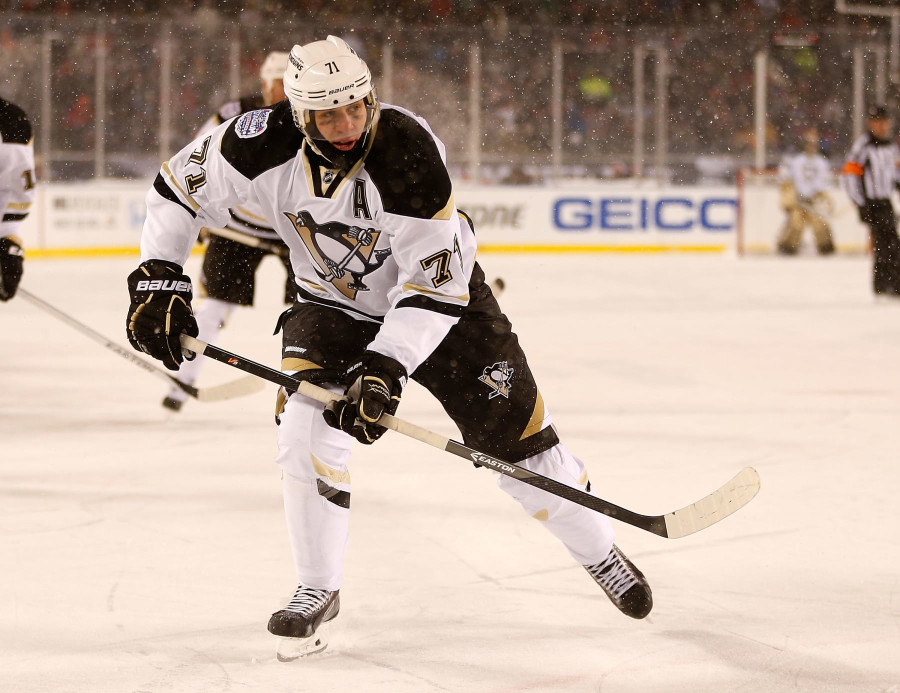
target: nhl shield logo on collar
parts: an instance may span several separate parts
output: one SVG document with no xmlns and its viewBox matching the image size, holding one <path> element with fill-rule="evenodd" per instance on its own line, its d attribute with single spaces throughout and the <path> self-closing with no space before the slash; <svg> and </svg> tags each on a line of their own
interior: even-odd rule
<svg viewBox="0 0 900 693">
<path fill-rule="evenodd" d="M 510 382 L 515 369 L 508 367 L 508 361 L 503 361 L 484 368 L 479 380 L 489 386 L 492 390 L 489 396 L 489 400 L 498 396 L 502 396 L 508 399 L 511 386 Z"/>
</svg>

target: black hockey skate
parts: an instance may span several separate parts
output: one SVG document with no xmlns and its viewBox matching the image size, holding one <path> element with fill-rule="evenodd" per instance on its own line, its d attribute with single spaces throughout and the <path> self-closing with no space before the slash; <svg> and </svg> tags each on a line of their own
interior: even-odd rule
<svg viewBox="0 0 900 693">
<path fill-rule="evenodd" d="M 626 615 L 636 619 L 641 619 L 647 616 L 653 607 L 651 590 L 643 574 L 634 565 L 614 544 L 609 554 L 602 562 L 592 565 L 584 566 L 593 579 L 599 584 L 616 607 Z"/>
<path fill-rule="evenodd" d="M 268 623 L 269 632 L 280 637 L 276 652 L 279 661 L 287 662 L 322 651 L 328 646 L 322 626 L 332 620 L 338 615 L 340 607 L 339 590 L 331 591 L 311 588 L 300 584 L 288 605 L 273 614 Z"/>
</svg>

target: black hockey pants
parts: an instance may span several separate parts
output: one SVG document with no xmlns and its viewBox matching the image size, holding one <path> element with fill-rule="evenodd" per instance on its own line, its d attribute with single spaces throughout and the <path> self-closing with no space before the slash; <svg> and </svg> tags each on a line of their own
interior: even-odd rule
<svg viewBox="0 0 900 693">
<path fill-rule="evenodd" d="M 873 289 L 876 294 L 889 293 L 900 293 L 900 239 L 897 232 L 895 217 L 892 205 L 889 200 L 881 200 L 868 203 L 861 211 L 862 220 L 870 226 L 874 254 L 873 275 Z"/>
</svg>

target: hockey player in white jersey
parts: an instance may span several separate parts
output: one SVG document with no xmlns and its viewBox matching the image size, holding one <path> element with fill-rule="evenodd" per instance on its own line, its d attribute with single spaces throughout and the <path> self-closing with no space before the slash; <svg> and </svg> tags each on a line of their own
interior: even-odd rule
<svg viewBox="0 0 900 693">
<path fill-rule="evenodd" d="M 476 241 L 470 222 L 457 212 L 443 146 L 424 120 L 399 107 L 379 103 L 365 62 L 342 40 L 334 36 L 292 49 L 284 79 L 288 101 L 240 116 L 185 148 L 164 165 L 147 197 L 148 214 L 141 241 L 141 265 L 127 278 L 131 301 L 126 325 L 130 343 L 174 369 L 184 360 L 178 335 L 198 332 L 191 310 L 192 285 L 182 268 L 200 227 L 225 220 L 228 208 L 255 199 L 290 248 L 299 299 L 278 321 L 283 335 L 282 370 L 324 384 L 349 397 L 327 406 L 286 391 L 278 404 L 278 463 L 283 471 L 284 509 L 299 583 L 293 599 L 269 619 L 268 630 L 279 637 L 279 658 L 290 659 L 324 648 L 321 626 L 338 616 L 351 500 L 350 459 L 353 439 L 370 445 L 384 433 L 378 418 L 396 410 L 408 378 L 416 380 L 437 398 L 470 446 L 580 489 L 591 490 L 585 465 L 561 443 L 518 341 L 475 260 Z M 502 475 L 497 483 L 557 537 L 625 615 L 643 619 L 652 609 L 652 593 L 643 575 L 616 547 L 610 518 Z"/>
<path fill-rule="evenodd" d="M 256 273 L 263 259 L 271 254 L 277 256 L 285 266 L 286 274 L 284 300 L 286 304 L 292 303 L 296 292 L 286 246 L 254 201 L 230 208 L 230 217 L 223 229 L 204 230 L 207 242 L 201 269 L 200 284 L 204 296 L 195 313 L 200 332 L 199 338 L 207 342 L 215 342 L 220 329 L 225 326 L 234 309 L 239 306 L 251 306 L 254 302 Z M 225 104 L 203 124 L 196 137 L 204 137 L 225 121 L 246 112 L 257 110 L 284 100 L 283 78 L 288 56 L 287 52 L 270 52 L 260 68 L 261 93 L 245 96 Z M 187 385 L 193 385 L 207 359 L 203 357 L 182 364 L 177 376 L 178 380 Z M 174 411 L 179 411 L 188 397 L 184 389 L 173 385 L 162 401 L 163 406 Z"/>
<path fill-rule="evenodd" d="M 35 188 L 32 126 L 25 112 L 13 103 L 0 98 L 0 301 L 7 301 L 14 297 L 23 273 L 24 265 L 23 242 L 18 234 L 23 221 L 27 216 L 34 199 Z"/>
<path fill-rule="evenodd" d="M 792 255 L 797 253 L 801 244 L 803 231 L 807 226 L 811 228 L 818 253 L 824 255 L 833 253 L 835 249 L 830 226 L 824 218 L 832 203 L 827 192 L 833 184 L 833 175 L 828 161 L 820 152 L 818 135 L 813 129 L 804 134 L 804 152 L 787 156 L 779 168 L 778 176 L 780 185 L 782 206 L 788 216 L 778 241 L 777 248 L 780 253 Z"/>
</svg>

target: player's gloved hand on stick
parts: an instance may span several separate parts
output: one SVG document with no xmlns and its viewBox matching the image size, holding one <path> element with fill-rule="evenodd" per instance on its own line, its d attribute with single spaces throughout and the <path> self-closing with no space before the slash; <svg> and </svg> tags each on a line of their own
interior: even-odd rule
<svg viewBox="0 0 900 693">
<path fill-rule="evenodd" d="M 394 415 L 397 409 L 402 391 L 407 379 L 406 369 L 397 360 L 373 351 L 365 351 L 361 358 L 347 369 L 345 382 L 350 383 L 347 392 L 348 399 L 334 400 L 326 406 L 323 416 L 329 426 L 344 431 L 364 444 L 370 444 L 382 436 L 387 429 L 377 423 L 383 413 Z"/>
<path fill-rule="evenodd" d="M 7 301 L 15 296 L 23 271 L 24 252 L 18 239 L 9 236 L 0 238 L 0 300 Z"/>
<path fill-rule="evenodd" d="M 179 337 L 183 332 L 195 338 L 200 332 L 191 308 L 192 286 L 190 278 L 184 274 L 181 266 L 172 262 L 154 259 L 142 263 L 128 278 L 128 288 L 131 300 L 126 325 L 128 340 L 134 348 L 162 361 L 169 370 L 177 370 L 184 359 Z"/>
</svg>

